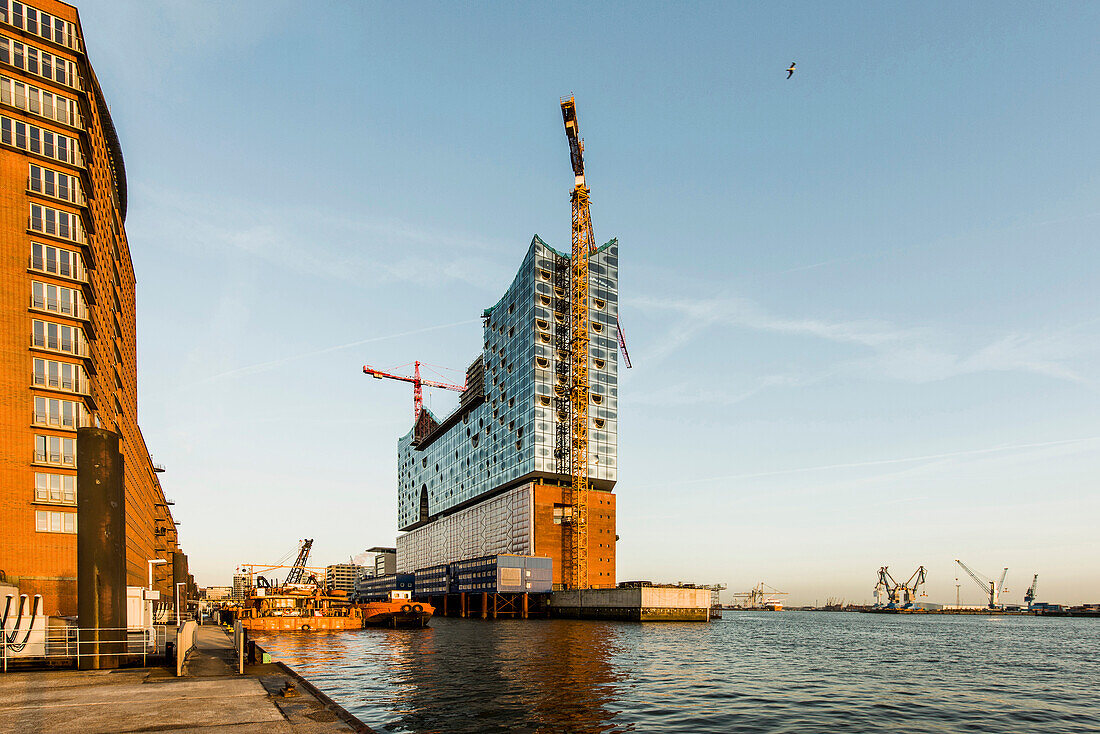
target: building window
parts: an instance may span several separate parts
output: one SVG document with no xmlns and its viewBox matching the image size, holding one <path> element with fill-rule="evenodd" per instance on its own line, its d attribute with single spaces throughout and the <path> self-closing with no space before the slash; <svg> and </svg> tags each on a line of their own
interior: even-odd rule
<svg viewBox="0 0 1100 734">
<path fill-rule="evenodd" d="M 35 472 L 35 501 L 40 502 L 46 502 L 58 504 L 76 505 L 76 475 L 63 475 Z"/>
<path fill-rule="evenodd" d="M 83 165 L 83 160 L 76 139 L 4 116 L 0 116 L 0 142 L 33 153 L 73 165 Z"/>
<path fill-rule="evenodd" d="M 80 215 L 32 203 L 30 207 L 29 229 L 35 231 L 82 243 L 86 242 Z"/>
<path fill-rule="evenodd" d="M 35 512 L 36 520 L 36 531 L 41 532 L 61 533 L 76 534 L 76 513 L 70 512 L 40 511 Z"/>
<path fill-rule="evenodd" d="M 77 318 L 86 318 L 86 311 L 83 300 L 83 295 L 80 290 L 36 281 L 32 281 L 32 289 L 31 308 L 50 311 Z"/>
<path fill-rule="evenodd" d="M 32 243 L 31 269 L 37 270 L 81 281 L 86 281 L 86 275 L 81 254 L 53 246 L 39 243 Z"/>
<path fill-rule="evenodd" d="M 36 347 L 58 351 L 81 356 L 87 356 L 87 346 L 82 329 L 75 327 L 34 319 L 32 323 L 32 344 Z"/>
<path fill-rule="evenodd" d="M 81 365 L 39 358 L 34 358 L 33 363 L 33 385 L 57 389 L 82 394 L 85 390 L 85 380 L 84 371 Z"/>
<path fill-rule="evenodd" d="M 25 4 L 14 0 L 0 0 L 0 19 L 30 33 L 75 50 L 79 50 L 79 40 L 77 36 L 75 25 Z"/>
<path fill-rule="evenodd" d="M 0 62 L 12 65 L 22 70 L 73 88 L 80 88 L 74 63 L 33 46 L 27 45 L 6 36 L 0 35 Z"/>
<path fill-rule="evenodd" d="M 34 424 L 39 425 L 74 429 L 86 425 L 86 415 L 83 403 L 69 400 L 64 400 L 35 395 L 33 420 Z"/>
<path fill-rule="evenodd" d="M 77 177 L 30 163 L 28 188 L 37 193 L 56 198 L 79 205 L 84 203 L 79 181 Z"/>
<path fill-rule="evenodd" d="M 77 127 L 81 126 L 76 100 L 49 92 L 15 79 L 0 75 L 0 102 L 63 124 Z"/>
<path fill-rule="evenodd" d="M 35 435 L 35 453 L 34 458 L 35 462 L 72 467 L 76 465 L 75 438 Z"/>
</svg>

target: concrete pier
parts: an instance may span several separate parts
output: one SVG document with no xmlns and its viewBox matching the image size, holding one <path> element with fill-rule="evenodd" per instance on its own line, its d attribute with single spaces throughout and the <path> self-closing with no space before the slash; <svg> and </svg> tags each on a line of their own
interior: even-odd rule
<svg viewBox="0 0 1100 734">
<path fill-rule="evenodd" d="M 91 734 L 143 731 L 236 732 L 270 734 L 281 732 L 329 733 L 334 732 L 370 732 L 368 728 L 284 666 L 278 664 L 248 665 L 243 676 L 235 674 L 233 642 L 221 627 L 198 627 L 196 645 L 185 664 L 183 678 L 164 668 L 121 669 L 106 671 L 50 671 L 12 672 L 0 677 L 0 730 L 17 732 L 70 731 Z"/>
<path fill-rule="evenodd" d="M 673 587 L 639 587 L 641 588 L 591 589 L 573 590 L 552 592 L 549 602 L 551 617 L 589 619 L 604 619 L 632 621 L 708 621 L 710 609 L 710 590 Z"/>
</svg>

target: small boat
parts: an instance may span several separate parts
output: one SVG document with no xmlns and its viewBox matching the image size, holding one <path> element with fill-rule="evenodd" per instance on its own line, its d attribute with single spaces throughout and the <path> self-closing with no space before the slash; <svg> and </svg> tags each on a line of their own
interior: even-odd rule
<svg viewBox="0 0 1100 734">
<path fill-rule="evenodd" d="M 382 600 L 361 602 L 357 606 L 361 613 L 363 626 L 410 627 L 425 627 L 434 612 L 434 607 L 426 602 L 414 602 L 410 590 L 393 590 L 388 592 L 388 597 Z"/>
<path fill-rule="evenodd" d="M 359 608 L 350 604 L 345 597 L 325 593 L 321 588 L 304 584 L 270 588 L 256 588 L 242 605 L 239 616 L 242 627 L 250 631 L 324 631 L 362 629 L 363 617 Z"/>
</svg>

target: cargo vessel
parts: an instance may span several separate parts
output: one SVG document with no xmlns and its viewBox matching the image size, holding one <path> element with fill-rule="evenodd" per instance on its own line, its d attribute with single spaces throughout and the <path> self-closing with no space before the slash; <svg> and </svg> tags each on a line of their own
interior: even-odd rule
<svg viewBox="0 0 1100 734">
<path fill-rule="evenodd" d="M 409 627 L 425 627 L 434 613 L 434 607 L 426 602 L 412 600 L 412 591 L 404 590 L 391 590 L 385 599 L 361 602 L 355 606 L 360 613 L 363 626 Z"/>
</svg>

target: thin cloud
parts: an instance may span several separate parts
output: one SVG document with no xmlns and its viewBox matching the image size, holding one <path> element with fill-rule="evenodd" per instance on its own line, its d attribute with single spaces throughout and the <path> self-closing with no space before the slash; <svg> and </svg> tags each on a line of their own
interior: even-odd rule
<svg viewBox="0 0 1100 734">
<path fill-rule="evenodd" d="M 855 468 L 861 468 L 926 461 L 935 461 L 954 458 L 1000 453 L 1011 451 L 1069 445 L 1100 441 L 1100 436 L 1087 437 L 992 447 L 888 459 L 840 463 L 771 471 L 724 475 L 674 482 L 675 486 L 682 486 L 720 481 L 728 481 Z M 671 486 L 665 482 L 635 485 L 639 488 Z"/>
<path fill-rule="evenodd" d="M 356 346 L 409 336 L 476 323 L 480 319 L 469 319 L 461 321 L 364 339 L 267 361 L 239 367 L 218 373 L 180 386 L 186 388 L 207 384 L 224 379 L 249 375 L 276 369 L 284 365 L 298 360 L 351 348 Z"/>
</svg>

